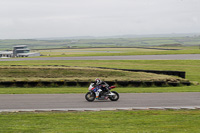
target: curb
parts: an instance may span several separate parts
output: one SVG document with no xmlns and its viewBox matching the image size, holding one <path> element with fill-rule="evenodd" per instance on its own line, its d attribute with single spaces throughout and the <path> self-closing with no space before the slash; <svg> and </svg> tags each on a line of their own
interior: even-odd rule
<svg viewBox="0 0 200 133">
<path fill-rule="evenodd" d="M 17 112 L 21 113 L 26 112 L 36 112 L 40 113 L 41 112 L 86 112 L 93 111 L 91 112 L 100 111 L 121 111 L 123 110 L 128 111 L 145 110 L 200 110 L 200 106 L 195 106 L 197 107 L 133 107 L 117 108 L 74 108 L 58 109 L 0 109 L 0 113 L 12 113 Z"/>
</svg>

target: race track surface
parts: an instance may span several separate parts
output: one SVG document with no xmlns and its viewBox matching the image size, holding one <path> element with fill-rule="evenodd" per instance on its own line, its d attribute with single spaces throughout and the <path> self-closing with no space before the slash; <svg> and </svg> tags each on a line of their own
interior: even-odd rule
<svg viewBox="0 0 200 133">
<path fill-rule="evenodd" d="M 76 57 L 49 57 L 33 58 L 19 58 L 1 59 L 0 57 L 0 61 L 16 61 L 33 60 L 200 60 L 200 54 L 178 54 L 176 55 L 138 55 L 122 56 L 92 56 Z"/>
<path fill-rule="evenodd" d="M 67 109 L 88 108 L 115 108 L 136 107 L 191 107 L 191 106 L 195 107 L 200 106 L 200 92 L 195 93 L 191 92 L 187 92 L 189 93 L 120 93 L 120 97 L 119 101 L 113 102 L 109 100 L 101 101 L 100 100 L 92 102 L 87 102 L 85 99 L 85 94 L 4 94 L 0 95 L 0 110 L 13 109 Z"/>
</svg>

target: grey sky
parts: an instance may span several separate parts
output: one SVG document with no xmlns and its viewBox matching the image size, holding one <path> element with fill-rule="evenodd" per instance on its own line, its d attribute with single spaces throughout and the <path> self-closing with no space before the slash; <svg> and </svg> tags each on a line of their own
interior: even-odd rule
<svg viewBox="0 0 200 133">
<path fill-rule="evenodd" d="M 199 33 L 200 29 L 200 0 L 0 0 L 0 39 L 29 38 L 56 37 L 83 36 L 108 36 L 113 35 L 136 34 L 154 34 L 177 33 Z"/>
</svg>

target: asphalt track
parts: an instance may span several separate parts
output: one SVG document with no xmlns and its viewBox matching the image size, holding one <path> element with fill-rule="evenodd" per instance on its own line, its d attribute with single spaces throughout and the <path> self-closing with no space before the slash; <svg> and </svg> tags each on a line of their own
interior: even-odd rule
<svg viewBox="0 0 200 133">
<path fill-rule="evenodd" d="M 85 99 L 85 94 L 1 94 L 0 97 L 0 112 L 7 110 L 21 110 L 32 109 L 36 110 L 43 109 L 55 109 L 53 110 L 60 109 L 84 109 L 82 108 L 89 109 L 94 108 L 98 109 L 103 108 L 128 108 L 133 107 L 131 108 L 138 107 L 142 108 L 165 107 L 196 107 L 200 108 L 200 92 L 195 93 L 191 92 L 187 92 L 185 93 L 120 93 L 120 98 L 119 100 L 115 102 L 108 100 L 97 100 L 93 102 L 87 102 Z"/>
<path fill-rule="evenodd" d="M 178 54 L 176 55 L 138 55 L 122 56 L 92 56 L 76 57 L 49 57 L 33 58 L 13 58 L 1 59 L 0 57 L 0 61 L 18 61 L 35 60 L 200 60 L 200 54 Z"/>
</svg>

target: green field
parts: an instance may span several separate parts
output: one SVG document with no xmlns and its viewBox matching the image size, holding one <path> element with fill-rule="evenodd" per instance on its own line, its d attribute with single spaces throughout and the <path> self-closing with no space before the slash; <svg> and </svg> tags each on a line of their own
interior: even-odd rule
<svg viewBox="0 0 200 133">
<path fill-rule="evenodd" d="M 0 81 L 52 81 L 92 81 L 97 77 L 101 77 L 102 80 L 111 81 L 132 81 L 130 80 L 139 81 L 165 81 L 169 82 L 171 81 L 175 82 L 184 81 L 188 81 L 186 80 L 178 77 L 158 74 L 139 72 L 130 72 L 119 70 L 102 69 L 98 68 L 80 67 L 67 67 L 43 66 L 37 66 L 39 67 L 33 66 L 18 66 L 6 67 L 0 66 Z"/>
<path fill-rule="evenodd" d="M 82 56 L 113 56 L 132 55 L 153 55 L 172 54 L 200 54 L 200 50 L 198 46 L 195 46 L 191 47 L 153 47 L 158 49 L 155 49 L 137 48 L 93 48 L 75 49 L 60 49 L 42 50 L 35 50 L 32 52 L 40 52 L 43 58 L 44 57 L 63 57 Z M 161 50 L 163 49 L 179 49 L 177 50 Z"/>
<path fill-rule="evenodd" d="M 166 110 L 159 111 L 153 110 L 147 110 L 145 111 L 112 111 L 90 112 L 69 112 L 57 113 L 53 112 L 39 113 L 0 113 L 0 132 L 4 133 L 35 132 L 83 132 L 117 132 L 121 133 L 128 132 L 156 132 L 160 133 L 165 132 L 195 133 L 200 132 L 199 126 L 200 122 L 200 110 L 176 110 L 178 111 Z M 115 61 L 15 61 L 11 62 L 7 61 L 2 61 L 0 65 L 1 68 L 14 67 L 16 68 L 20 66 L 12 66 L 15 65 L 23 65 L 19 67 L 29 68 L 52 67 L 58 68 L 62 65 L 69 66 L 88 67 L 86 66 L 99 67 L 134 69 L 157 70 L 161 70 L 186 71 L 186 78 L 194 82 L 200 82 L 200 60 L 141 60 L 125 61 L 117 60 Z M 52 94 L 75 93 L 86 93 L 88 88 L 72 87 L 47 87 L 25 88 L 5 87 L 0 89 L 0 94 L 46 94 L 44 93 Z M 160 92 L 158 93 L 167 92 L 200 92 L 200 85 L 194 85 L 192 86 L 166 87 L 127 87 L 123 88 L 117 87 L 115 90 L 120 93 L 147 93 Z M 9 73 L 6 74 L 6 69 L 3 75 L 8 77 Z M 17 70 L 13 73 L 17 78 Z M 22 75 L 25 73 L 18 73 Z"/>
<path fill-rule="evenodd" d="M 89 112 L 79 112 L 57 113 L 51 113 L 53 112 L 45 113 L 0 113 L 0 132 L 5 133 L 26 133 L 24 132 L 33 133 L 38 132 L 47 133 L 45 132 L 51 133 L 60 132 L 58 133 L 69 132 L 77 132 L 75 133 L 89 132 L 94 133 L 92 132 L 118 133 L 122 133 L 126 132 L 127 133 L 134 132 L 141 133 L 145 132 L 146 133 L 150 133 L 154 132 L 159 133 L 169 132 L 171 133 L 175 132 L 186 133 L 196 133 L 200 132 L 200 127 L 199 129 L 200 121 L 200 110 L 184 110 L 172 111 L 168 110 L 164 111 L 148 110 L 146 111 L 111 111 Z"/>
<path fill-rule="evenodd" d="M 200 83 L 200 61 L 198 60 L 156 60 L 152 61 L 148 60 L 123 61 L 119 61 L 114 61 L 62 61 L 27 61 L 5 62 L 1 62 L 0 66 L 3 67 L 7 67 L 10 65 L 26 65 L 22 67 L 37 67 L 33 65 L 38 65 L 40 66 L 45 65 L 46 67 L 50 67 L 46 65 L 58 65 L 75 66 L 84 67 L 88 66 L 97 67 L 120 68 L 129 69 L 134 69 L 155 70 L 164 70 L 181 71 L 185 71 L 186 73 L 186 79 L 187 79 L 196 84 Z M 68 87 L 48 88 L 16 88 L 10 87 L 12 88 L 7 88 L 3 87 L 5 88 L 0 88 L 1 92 L 1 94 L 18 94 L 23 93 L 21 94 L 28 93 L 36 94 L 41 93 L 85 93 L 87 90 L 87 88 L 72 88 Z M 123 88 L 117 87 L 116 90 L 117 91 L 121 93 L 136 93 L 134 92 L 140 93 L 145 92 L 149 93 L 156 92 L 198 92 L 200 91 L 200 87 L 199 85 L 195 85 L 193 86 L 165 87 L 144 87 L 134 88 L 136 87 L 130 88 Z M 93 80 L 97 77 L 91 77 L 91 80 Z M 101 76 L 98 77 L 101 78 Z"/>
<path fill-rule="evenodd" d="M 7 49 L 11 50 L 13 46 L 18 45 L 28 45 L 29 48 L 34 49 L 54 48 L 69 48 L 67 47 L 74 48 L 97 47 L 133 47 L 137 46 L 141 47 L 164 46 L 177 46 L 177 44 L 183 46 L 199 46 L 200 44 L 200 36 L 185 36 L 181 37 L 151 37 L 125 38 L 104 38 L 98 39 L 100 38 L 90 39 L 50 39 L 52 40 L 44 39 L 8 39 L 0 40 L 0 50 L 7 50 Z"/>
<path fill-rule="evenodd" d="M 25 133 L 46 132 L 50 133 L 61 132 L 95 132 L 122 133 L 126 132 L 147 133 L 155 132 L 162 133 L 166 132 L 195 133 L 200 132 L 199 126 L 200 124 L 200 110 L 164 110 L 160 111 L 156 110 L 145 110 L 143 111 L 111 111 L 89 112 L 69 112 L 57 113 L 53 112 L 27 113 L 0 113 L 0 132 L 5 133 Z M 78 72 L 86 76 L 88 80 L 94 80 L 97 76 L 105 80 L 124 79 L 129 78 L 138 79 L 138 74 L 140 79 L 145 80 L 152 78 L 160 79 L 161 77 L 157 75 L 133 73 L 130 74 L 119 71 L 115 72 L 103 70 L 108 75 L 101 75 L 99 69 L 98 71 L 89 69 L 86 67 L 102 67 L 128 69 L 161 70 L 184 71 L 186 72 L 186 79 L 194 83 L 195 85 L 189 86 L 167 87 L 118 87 L 114 90 L 120 93 L 151 93 L 174 92 L 200 92 L 200 60 L 140 60 L 124 61 L 120 60 L 110 61 L 81 61 L 76 61 L 0 61 L 0 76 L 1 81 L 12 80 L 62 80 L 67 78 L 74 80 L 83 78 L 77 76 L 77 72 Z M 200 54 L 200 36 L 187 37 L 171 37 L 149 38 L 120 38 L 98 39 L 73 39 L 51 40 L 22 39 L 20 40 L 0 40 L 0 50 L 12 50 L 12 47 L 16 45 L 27 45 L 31 49 L 63 48 L 65 49 L 37 50 L 32 50 L 40 53 L 44 56 L 54 57 L 65 56 L 103 56 L 108 55 L 112 56 L 119 55 L 141 55 L 164 54 Z M 75 93 L 86 93 L 88 88 L 74 87 L 36 87 L 32 88 L 24 87 L 0 87 L 0 94 L 52 94 Z M 74 73 L 74 70 L 66 72 L 61 66 L 63 65 L 71 67 L 84 68 Z M 121 48 L 123 47 L 145 47 L 171 49 L 180 49 L 178 50 L 166 50 L 135 48 Z M 49 70 L 49 66 L 54 69 Z M 98 47 L 107 47 L 105 48 L 96 48 Z M 119 47 L 117 48 L 108 48 L 110 47 Z M 15 65 L 22 65 L 20 66 L 13 66 Z M 13 70 L 10 68 L 16 68 Z"/>
<path fill-rule="evenodd" d="M 195 81 L 200 82 L 200 61 L 198 60 L 134 60 L 130 61 L 124 60 L 115 60 L 111 61 L 107 60 L 103 61 L 104 60 L 95 61 L 91 61 L 87 60 L 83 61 L 79 60 L 73 61 L 62 60 L 58 61 L 11 61 L 13 62 L 7 61 L 2 61 L 0 65 L 1 66 L 19 65 L 32 66 L 37 65 L 35 66 L 40 66 L 45 65 L 43 66 L 52 65 L 61 65 L 70 66 L 89 67 L 103 67 L 112 68 L 131 69 L 135 69 L 154 70 L 164 70 L 181 71 L 185 71 L 186 73 L 186 79 L 188 79 L 191 81 Z"/>
<path fill-rule="evenodd" d="M 40 52 L 43 57 L 59 57 L 82 56 L 108 56 L 131 55 L 149 55 L 172 54 L 200 54 L 200 36 L 194 36 L 192 37 L 175 37 L 141 38 L 122 38 L 88 39 L 71 39 L 49 40 L 26 39 L 14 40 L 16 39 L 6 40 L 0 40 L 0 51 L 5 50 L 12 50 L 13 46 L 20 45 L 27 45 L 31 50 L 31 52 Z"/>
</svg>

